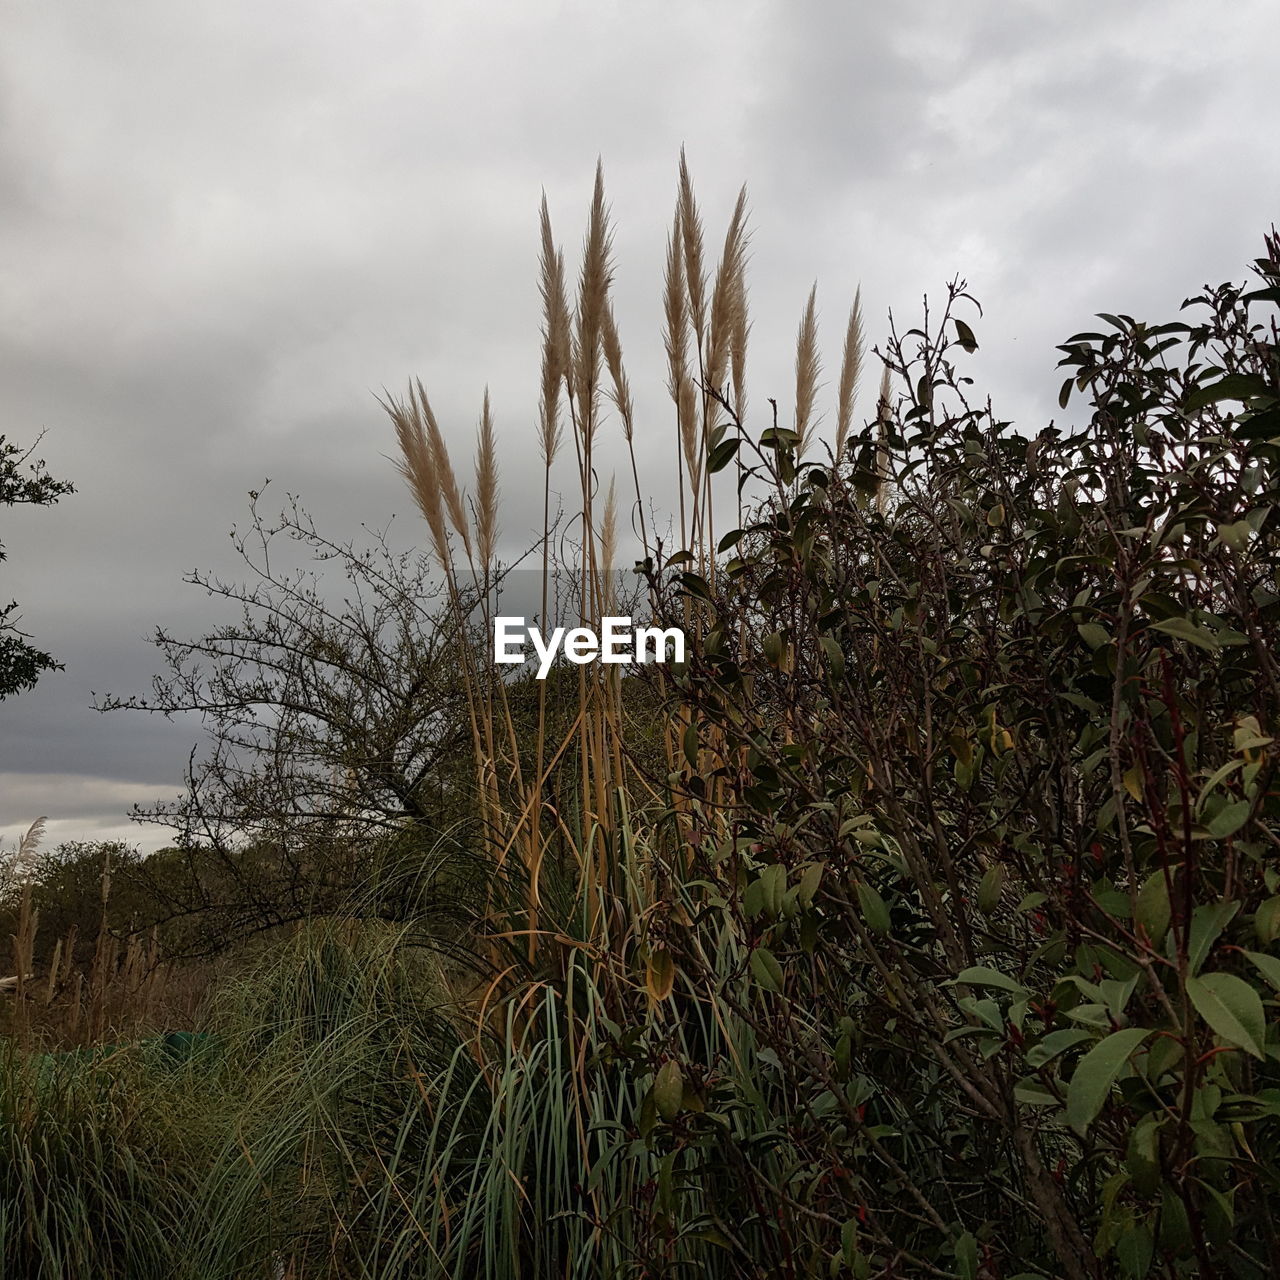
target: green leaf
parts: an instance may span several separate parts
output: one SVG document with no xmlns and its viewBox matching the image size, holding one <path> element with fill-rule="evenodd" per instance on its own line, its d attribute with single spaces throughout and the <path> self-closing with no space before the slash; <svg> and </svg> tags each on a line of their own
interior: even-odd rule
<svg viewBox="0 0 1280 1280">
<path fill-rule="evenodd" d="M 1185 1206 L 1173 1187 L 1166 1183 L 1163 1189 L 1159 1226 L 1158 1242 L 1164 1248 L 1176 1254 L 1187 1255 L 1192 1249 L 1192 1234 L 1190 1224 Z"/>
<path fill-rule="evenodd" d="M 1171 918 L 1171 908 L 1166 877 L 1163 870 L 1157 870 L 1145 880 L 1138 892 L 1136 900 L 1136 920 L 1145 930 L 1153 945 L 1159 946 L 1167 934 Z"/>
<path fill-rule="evenodd" d="M 1115 1251 L 1121 1274 L 1128 1280 L 1141 1280 L 1148 1275 L 1154 1254 L 1154 1240 L 1150 1231 L 1144 1224 L 1138 1223 L 1126 1228 L 1117 1240 Z"/>
<path fill-rule="evenodd" d="M 858 881 L 856 888 L 860 906 L 867 927 L 876 933 L 883 935 L 890 933 L 891 923 L 889 909 L 881 896 L 875 888 L 863 881 Z"/>
<path fill-rule="evenodd" d="M 802 874 L 798 888 L 798 900 L 802 907 L 809 907 L 812 903 L 819 887 L 824 870 L 824 863 L 816 862 L 807 867 Z"/>
<path fill-rule="evenodd" d="M 977 897 L 977 905 L 980 912 L 985 915 L 992 915 L 999 905 L 1004 883 L 1004 866 L 996 862 L 985 872 L 979 887 Z"/>
<path fill-rule="evenodd" d="M 978 349 L 978 344 L 971 328 L 962 320 L 953 317 L 959 343 L 967 353 L 972 353 Z"/>
<path fill-rule="evenodd" d="M 1186 618 L 1174 617 L 1151 624 L 1149 629 L 1159 631 L 1211 651 L 1219 648 L 1218 643 L 1211 633 L 1197 627 Z"/>
<path fill-rule="evenodd" d="M 719 472 L 732 460 L 738 449 L 740 442 L 739 437 L 733 436 L 720 442 L 712 451 L 708 463 L 708 472 L 713 474 Z"/>
<path fill-rule="evenodd" d="M 1252 529 L 1247 519 L 1235 522 L 1225 523 L 1218 526 L 1218 535 L 1222 542 L 1233 551 L 1242 552 L 1246 550 Z"/>
<path fill-rule="evenodd" d="M 1057 1106 L 1058 1098 L 1051 1092 L 1035 1077 L 1027 1077 L 1015 1083 L 1013 1092 L 1015 1101 L 1023 1105 L 1032 1106 Z"/>
<path fill-rule="evenodd" d="M 1038 1069 L 1069 1049 L 1093 1039 L 1093 1034 L 1082 1028 L 1065 1028 L 1051 1032 L 1026 1052 L 1026 1065 Z"/>
<path fill-rule="evenodd" d="M 842 1254 L 847 1265 L 852 1266 L 853 1260 L 858 1251 L 858 1225 L 856 1219 L 850 1218 L 842 1225 L 841 1236 Z"/>
<path fill-rule="evenodd" d="M 1187 993 L 1198 1013 L 1220 1038 L 1260 1059 L 1265 1057 L 1265 1017 L 1262 1002 L 1256 991 L 1244 980 L 1230 973 L 1216 972 L 1207 974 L 1203 978 L 1189 977 L 1186 985 Z"/>
<path fill-rule="evenodd" d="M 1197 1179 L 1198 1184 L 1205 1194 L 1204 1215 L 1206 1234 L 1212 1243 L 1220 1248 L 1230 1240 L 1235 1226 L 1235 1213 L 1230 1200 L 1220 1191 L 1207 1182 Z"/>
<path fill-rule="evenodd" d="M 708 601 L 712 599 L 709 587 L 705 579 L 699 575 L 689 572 L 679 574 L 681 583 L 686 593 Z"/>
<path fill-rule="evenodd" d="M 763 912 L 765 905 L 765 886 L 762 880 L 758 878 L 749 883 L 743 892 L 742 901 L 743 912 L 749 920 L 753 920 Z"/>
<path fill-rule="evenodd" d="M 1261 727 L 1256 717 L 1252 715 L 1238 716 L 1233 735 L 1233 749 L 1239 752 L 1270 744 L 1275 739 L 1262 733 Z"/>
<path fill-rule="evenodd" d="M 1239 909 L 1240 902 L 1219 902 L 1200 905 L 1193 912 L 1188 941 L 1188 955 L 1189 971 L 1193 974 L 1197 973 L 1217 939 Z"/>
<path fill-rule="evenodd" d="M 1183 408 L 1189 412 L 1223 400 L 1234 400 L 1244 402 L 1253 397 L 1267 393 L 1266 383 L 1258 377 L 1242 374 L 1228 374 L 1216 382 L 1200 386 L 1186 397 Z"/>
<path fill-rule="evenodd" d="M 1237 758 L 1229 761 L 1218 769 L 1206 782 L 1201 789 L 1197 798 L 1197 811 L 1209 794 L 1229 775 L 1244 764 L 1243 758 Z"/>
<path fill-rule="evenodd" d="M 1160 1119 L 1158 1115 L 1148 1115 L 1137 1124 L 1130 1133 L 1126 1154 L 1125 1164 L 1136 1189 L 1144 1196 L 1152 1195 L 1158 1187 L 1160 1174 L 1159 1153 L 1159 1139 Z"/>
<path fill-rule="evenodd" d="M 1113 1033 L 1098 1043 L 1081 1059 L 1069 1083 L 1066 1096 L 1066 1115 L 1071 1127 L 1082 1137 L 1104 1105 L 1112 1085 L 1132 1054 L 1150 1034 L 1150 1029 L 1128 1028 Z"/>
<path fill-rule="evenodd" d="M 762 904 L 765 911 L 775 919 L 781 914 L 787 879 L 787 869 L 779 862 L 765 867 L 759 876 L 762 887 Z"/>
<path fill-rule="evenodd" d="M 750 958 L 750 968 L 758 985 L 768 991 L 776 993 L 782 992 L 783 975 L 780 963 L 768 948 L 761 946 L 752 951 Z"/>
<path fill-rule="evenodd" d="M 653 1087 L 653 1097 L 657 1111 L 663 1120 L 670 1122 L 678 1115 L 683 1098 L 684 1088 L 683 1076 L 678 1062 L 671 1060 L 664 1064 L 657 1073 Z"/>
<path fill-rule="evenodd" d="M 827 657 L 832 676 L 837 680 L 842 677 L 845 666 L 844 654 L 838 642 L 831 635 L 821 637 L 821 645 Z"/>
<path fill-rule="evenodd" d="M 964 970 L 946 985 L 966 985 L 996 988 L 1020 995 L 1027 995 L 1027 989 L 1012 978 L 994 969 L 983 966 L 974 966 Z"/>
<path fill-rule="evenodd" d="M 976 1280 L 978 1265 L 978 1247 L 976 1239 L 972 1232 L 966 1231 L 957 1239 L 954 1250 L 958 1273 L 965 1280 Z"/>
<path fill-rule="evenodd" d="M 1077 631 L 1081 638 L 1091 650 L 1096 650 L 1104 645 L 1110 643 L 1111 637 L 1105 628 L 1100 624 L 1091 622 L 1078 625 Z"/>
<path fill-rule="evenodd" d="M 1280 937 L 1280 896 L 1274 896 L 1262 902 L 1254 918 L 1254 929 L 1259 941 L 1268 945 Z"/>
<path fill-rule="evenodd" d="M 698 766 L 698 728 L 695 720 L 687 726 L 682 737 L 682 744 L 685 757 L 691 767 L 696 770 Z"/>
<path fill-rule="evenodd" d="M 1239 831 L 1246 823 L 1252 809 L 1252 800 L 1241 800 L 1229 804 L 1208 822 L 1208 829 L 1216 838 L 1227 838 Z"/>
</svg>

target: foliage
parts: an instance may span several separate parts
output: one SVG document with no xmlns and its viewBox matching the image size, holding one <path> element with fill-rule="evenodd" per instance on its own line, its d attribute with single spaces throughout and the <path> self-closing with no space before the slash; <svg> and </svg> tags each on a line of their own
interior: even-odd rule
<svg viewBox="0 0 1280 1280">
<path fill-rule="evenodd" d="M 849 1264 L 866 1274 L 907 1248 L 933 1267 L 1039 1267 L 1068 1275 L 1275 1275 L 1280 1246 L 1272 1215 L 1280 1077 L 1276 752 L 1280 457 L 1280 355 L 1273 306 L 1280 298 L 1280 241 L 1270 236 L 1254 291 L 1224 285 L 1195 300 L 1206 320 L 1150 326 L 1123 316 L 1063 344 L 1071 391 L 1087 393 L 1091 415 L 1079 431 L 1024 438 L 966 400 L 955 351 L 976 345 L 957 284 L 941 319 L 888 344 L 885 361 L 905 391 L 885 429 L 855 434 L 837 466 L 799 462 L 790 432 L 770 433 L 761 467 L 779 489 L 726 544 L 736 550 L 718 591 L 683 574 L 680 589 L 705 614 L 705 640 L 674 695 L 696 718 L 679 787 L 708 907 L 730 918 L 752 959 L 737 975 L 710 961 L 698 935 L 671 931 L 675 966 L 712 990 L 729 984 L 788 1085 L 784 1133 L 808 1135 L 811 1154 L 781 1223 L 838 1256 L 841 1218 L 854 1225 Z M 883 513 L 866 498 L 888 482 L 894 499 Z"/>
<path fill-rule="evenodd" d="M 497 445 L 485 395 L 473 494 L 465 497 L 423 386 L 386 403 L 442 588 L 412 625 L 425 562 L 342 613 L 260 562 L 265 594 L 230 588 L 250 619 L 199 645 L 162 640 L 176 659 L 155 708 L 208 710 L 228 754 L 194 782 L 184 813 L 215 819 L 159 865 L 183 891 L 259 906 L 272 939 L 209 1013 L 226 1051 L 214 1070 L 182 1079 L 170 1138 L 197 1116 L 173 1173 L 189 1219 L 187 1265 L 203 1276 L 662 1277 L 1257 1278 L 1280 1274 L 1275 1137 L 1280 1118 L 1280 871 L 1276 871 L 1280 452 L 1280 239 L 1268 236 L 1257 289 L 1223 285 L 1194 300 L 1201 322 L 1147 325 L 1122 315 L 1064 343 L 1062 406 L 1087 405 L 1080 427 L 1020 436 L 972 397 L 960 360 L 977 347 L 971 297 L 957 281 L 941 314 L 884 344 L 881 395 L 861 428 L 853 412 L 864 346 L 856 300 L 846 328 L 834 452 L 817 457 L 815 296 L 799 327 L 792 425 L 750 430 L 745 410 L 745 199 L 737 201 L 718 270 L 706 266 L 700 219 L 683 159 L 663 299 L 681 490 L 674 551 L 638 518 L 646 610 L 691 638 L 682 668 L 557 668 L 547 685 L 506 679 L 483 660 L 470 619 L 487 632 L 499 581 Z M 550 474 L 568 434 L 581 497 L 575 607 L 590 625 L 615 606 L 616 489 L 602 501 L 597 449 L 608 400 L 632 446 L 632 404 L 609 294 L 611 237 L 598 170 L 575 301 L 542 207 L 544 584 L 552 577 Z M 418 776 L 392 724 L 450 746 Z M 451 711 L 438 725 L 415 709 L 416 679 L 435 680 Z M 449 897 L 460 905 L 444 949 L 435 914 Z M 284 941 L 274 926 L 310 910 L 321 916 Z M 279 529 L 320 549 L 301 520 Z M 354 775 L 340 804 L 334 764 Z M 369 564 L 340 553 L 361 583 Z M 212 684 L 191 663 L 212 658 Z"/>
<path fill-rule="evenodd" d="M 453 638 L 440 621 L 424 557 L 393 552 L 381 532 L 366 547 L 338 543 L 322 534 L 294 498 L 273 522 L 259 512 L 260 491 L 251 493 L 250 526 L 231 535 L 250 576 L 244 584 L 195 571 L 187 580 L 231 605 L 240 617 L 203 636 L 185 640 L 158 629 L 155 639 L 168 671 L 155 679 L 151 698 L 102 698 L 98 709 L 132 708 L 170 716 L 194 712 L 208 731 L 209 751 L 190 764 L 187 793 L 179 802 L 138 811 L 137 817 L 178 827 L 184 844 L 200 842 L 217 849 L 245 840 L 285 842 L 313 856 L 324 847 L 402 828 L 405 820 L 437 819 L 451 799 L 451 764 L 465 740 L 466 705 L 446 658 Z M 296 548 L 305 558 L 301 565 L 290 562 Z M 346 593 L 339 604 L 331 599 L 335 588 Z"/>
<path fill-rule="evenodd" d="M 188 1276 L 194 1274 L 181 1265 L 195 1171 L 176 1142 L 177 1130 L 151 1104 L 155 1099 L 117 1064 L 114 1069 L 101 1064 L 24 1057 L 10 1042 L 0 1043 L 0 1251 L 6 1277 L 93 1277 L 128 1280 L 141 1276 Z"/>
<path fill-rule="evenodd" d="M 91 963 L 103 910 L 102 879 L 105 865 L 111 865 L 115 887 L 108 900 L 108 929 L 121 937 L 154 914 L 154 906 L 144 897 L 130 892 L 129 870 L 140 860 L 135 849 L 120 841 L 86 842 L 66 842 L 36 858 L 30 872 L 32 906 L 38 914 L 40 929 L 36 935 L 32 957 L 39 968 L 46 969 L 57 940 L 72 937 L 72 961 L 83 967 Z M 21 886 L 13 882 L 0 887 L 0 937 L 16 931 L 20 912 Z"/>
<path fill-rule="evenodd" d="M 22 504 L 52 505 L 63 495 L 74 492 L 73 484 L 50 477 L 42 460 L 28 462 L 34 446 L 24 451 L 0 433 L 0 504 L 11 506 Z M 12 601 L 0 610 L 0 699 L 34 687 L 42 671 L 64 669 L 49 654 L 29 644 L 26 635 L 17 628 L 17 601 Z M 2 542 L 0 544 L 0 563 L 6 559 Z"/>
</svg>

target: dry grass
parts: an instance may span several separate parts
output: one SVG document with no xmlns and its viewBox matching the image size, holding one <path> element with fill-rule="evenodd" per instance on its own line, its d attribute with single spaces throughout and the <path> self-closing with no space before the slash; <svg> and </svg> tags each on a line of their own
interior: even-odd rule
<svg viewBox="0 0 1280 1280">
<path fill-rule="evenodd" d="M 495 438 L 488 390 L 486 386 L 479 428 L 476 467 L 476 541 L 481 564 L 486 568 L 495 562 L 498 530 L 498 470 Z"/>
<path fill-rule="evenodd" d="M 109 853 L 104 852 L 100 884 L 100 914 L 93 955 L 86 968 L 76 963 L 76 926 L 55 941 L 46 972 L 38 972 L 34 959 L 40 912 L 32 904 L 34 857 L 45 826 L 43 817 L 29 828 L 12 859 L 12 873 L 21 886 L 17 929 L 13 937 L 14 976 L 0 984 L 4 1031 L 23 1047 L 72 1047 L 130 1038 L 168 1027 L 191 1025 L 207 992 L 210 966 L 177 966 L 163 960 L 156 931 L 120 940 L 107 926 L 112 877 Z"/>
<path fill-rule="evenodd" d="M 18 927 L 13 939 L 13 958 L 14 974 L 12 988 L 15 1005 L 15 1028 L 19 1036 L 25 1037 L 27 1030 L 27 985 L 32 976 L 35 933 L 38 922 L 38 911 L 33 908 L 32 891 L 36 854 L 45 829 L 47 819 L 42 815 L 32 823 L 20 842 L 12 859 L 10 875 L 20 887 L 20 902 Z"/>
<path fill-rule="evenodd" d="M 852 421 L 864 355 L 865 344 L 859 288 L 850 312 L 843 351 L 838 394 L 838 412 L 834 454 L 838 462 L 843 457 Z"/>
<path fill-rule="evenodd" d="M 806 449 L 811 418 L 816 399 L 821 365 L 818 353 L 816 316 L 816 283 L 810 292 L 798 331 L 795 366 L 796 378 L 794 429 L 797 437 L 796 457 L 802 457 Z"/>
<path fill-rule="evenodd" d="M 536 436 L 543 463 L 542 622 L 546 621 L 552 566 L 550 495 L 553 469 L 561 462 L 567 424 L 579 500 L 569 522 L 580 531 L 576 587 L 580 625 L 595 626 L 614 606 L 612 571 L 618 552 L 618 502 L 612 480 L 601 510 L 596 453 L 606 407 L 614 410 L 630 459 L 635 490 L 634 525 L 649 554 L 658 541 L 644 518 L 636 461 L 634 401 L 612 302 L 612 232 L 601 164 L 597 163 L 572 306 L 564 253 L 556 242 L 545 192 L 539 208 L 539 288 L 542 302 L 540 402 Z M 578 705 L 567 736 L 550 737 L 545 685 L 540 690 L 531 777 L 506 702 L 505 685 L 467 650 L 460 659 L 469 690 L 481 807 L 501 861 L 516 850 L 528 875 L 526 923 L 531 959 L 540 946 L 541 874 L 548 842 L 562 834 L 563 815 L 548 813 L 543 796 L 549 776 L 571 758 L 574 777 L 561 777 L 556 792 L 577 796 L 572 846 L 579 859 L 580 896 L 595 930 L 626 933 L 617 866 L 619 796 L 644 794 L 648 785 L 627 763 L 619 681 L 600 667 L 577 667 Z M 674 404 L 680 547 L 705 574 L 715 575 L 715 476 L 708 460 L 745 415 L 746 355 L 749 326 L 746 274 L 749 237 L 746 189 L 737 194 L 712 282 L 709 276 L 703 224 L 686 158 L 682 150 L 664 273 L 663 303 L 667 385 Z M 406 401 L 384 400 L 401 448 L 398 466 L 427 522 L 431 548 L 460 607 L 458 555 L 487 587 L 502 578 L 497 556 L 497 447 L 487 391 L 480 424 L 472 521 L 469 525 L 443 435 L 421 383 L 414 384 Z M 812 433 L 820 367 L 814 286 L 804 311 L 797 340 L 795 430 L 802 440 Z M 842 449 L 851 428 L 864 348 L 861 301 L 857 296 L 846 330 L 837 409 L 837 449 Z M 677 713 L 667 727 L 668 756 L 675 760 L 688 719 Z M 741 515 L 740 488 L 733 499 Z"/>
</svg>

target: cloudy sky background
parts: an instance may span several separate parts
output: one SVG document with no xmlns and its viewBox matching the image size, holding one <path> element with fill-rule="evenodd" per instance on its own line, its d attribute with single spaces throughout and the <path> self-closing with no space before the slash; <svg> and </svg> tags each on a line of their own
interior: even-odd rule
<svg viewBox="0 0 1280 1280">
<path fill-rule="evenodd" d="M 96 714 L 90 693 L 145 693 L 160 657 L 147 641 L 158 624 L 185 636 L 232 617 L 181 580 L 193 567 L 236 575 L 229 528 L 245 522 L 248 489 L 298 493 L 327 533 L 347 539 L 390 518 L 401 544 L 418 536 L 415 512 L 389 460 L 394 436 L 373 394 L 421 375 L 456 456 L 469 457 L 483 388 L 489 383 L 502 446 L 505 544 L 514 552 L 539 522 L 531 484 L 538 383 L 537 205 L 543 188 L 573 272 L 599 155 L 615 225 L 615 304 L 638 410 L 642 482 L 656 492 L 667 486 L 673 424 L 660 339 L 662 262 L 683 143 L 711 243 L 719 244 L 739 184 L 748 183 L 752 232 L 749 394 L 757 428 L 770 394 L 791 411 L 795 324 L 816 278 L 829 403 L 849 304 L 860 282 L 872 341 L 882 340 L 889 307 L 907 325 L 959 273 L 985 306 L 970 372 L 1003 415 L 1032 431 L 1058 413 L 1055 346 L 1102 309 L 1164 320 L 1203 283 L 1242 278 L 1280 204 L 1280 130 L 1272 81 L 1280 8 L 1268 0 L 1066 5 L 1044 1 L 891 4 L 512 0 L 475 6 L 334 0 L 0 3 L 0 431 L 22 444 L 47 431 L 38 453 L 79 491 L 51 509 L 0 509 L 0 595 L 21 601 L 24 627 L 67 666 L 0 707 L 0 835 L 9 849 L 35 816 L 49 815 L 47 840 L 121 838 L 154 849 L 168 833 L 128 823 L 129 805 L 176 795 L 198 728 L 125 712 Z"/>
</svg>

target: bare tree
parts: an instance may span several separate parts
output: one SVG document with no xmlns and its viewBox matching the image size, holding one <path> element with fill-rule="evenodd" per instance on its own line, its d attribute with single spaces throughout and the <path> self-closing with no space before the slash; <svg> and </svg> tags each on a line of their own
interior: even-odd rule
<svg viewBox="0 0 1280 1280">
<path fill-rule="evenodd" d="M 133 809 L 135 819 L 173 826 L 180 832 L 176 849 L 150 863 L 160 881 L 151 890 L 169 901 L 173 915 L 214 915 L 222 932 L 241 935 L 327 908 L 385 872 L 388 850 L 468 847 L 470 763 L 466 696 L 457 674 L 455 629 L 425 555 L 392 551 L 384 528 L 364 548 L 326 538 L 293 496 L 273 521 L 259 511 L 260 492 L 250 492 L 250 526 L 231 535 L 250 576 L 242 583 L 194 570 L 185 580 L 238 607 L 240 618 L 193 640 L 158 629 L 154 638 L 167 670 L 154 678 L 151 697 L 98 697 L 98 710 L 134 709 L 162 714 L 197 713 L 207 733 L 208 747 L 191 751 L 184 793 L 175 801 Z M 422 880 L 417 875 L 413 910 L 422 910 Z M 431 857 L 436 872 L 449 860 Z M 396 911 L 383 898 L 376 910 Z M 458 885 L 449 890 L 457 907 Z"/>
</svg>

